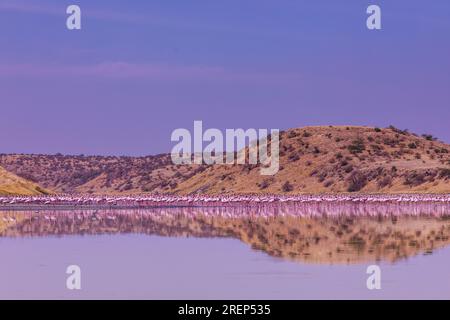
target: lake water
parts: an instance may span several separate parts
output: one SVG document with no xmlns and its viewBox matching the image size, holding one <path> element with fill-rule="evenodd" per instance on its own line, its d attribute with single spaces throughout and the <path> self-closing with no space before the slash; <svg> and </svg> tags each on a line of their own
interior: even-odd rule
<svg viewBox="0 0 450 320">
<path fill-rule="evenodd" d="M 450 299 L 450 219 L 445 206 L 407 209 L 412 215 L 404 215 L 405 208 L 397 205 L 386 215 L 354 214 L 368 208 L 354 208 L 347 214 L 303 214 L 299 214 L 299 209 L 262 208 L 270 214 L 262 216 L 247 208 L 176 208 L 154 209 L 59 211 L 14 211 L 0 212 L 0 299 L 81 299 L 280 299 Z M 81 290 L 67 290 L 66 285 L 66 267 L 77 264 L 81 269 Z M 369 290 L 366 285 L 368 266 L 375 264 L 381 267 L 381 290 Z"/>
</svg>

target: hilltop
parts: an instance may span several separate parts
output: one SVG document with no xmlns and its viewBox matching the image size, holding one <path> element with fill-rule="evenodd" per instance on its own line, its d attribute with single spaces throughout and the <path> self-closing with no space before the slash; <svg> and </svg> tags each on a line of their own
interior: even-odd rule
<svg viewBox="0 0 450 320">
<path fill-rule="evenodd" d="M 184 193 L 198 192 L 207 193 L 239 192 L 252 193 L 327 193 L 350 192 L 382 192 L 386 193 L 399 192 L 426 192 L 433 193 L 450 192 L 450 146 L 437 140 L 429 135 L 420 136 L 392 127 L 383 129 L 366 127 L 332 126 L 325 127 L 321 126 L 287 130 L 280 135 L 280 171 L 272 177 L 261 176 L 258 169 L 259 165 L 218 165 L 207 169 L 182 183 L 174 191 Z"/>
<path fill-rule="evenodd" d="M 429 135 L 420 136 L 394 127 L 384 128 L 345 126 L 318 126 L 286 130 L 280 133 L 280 171 L 273 176 L 260 176 L 259 165 L 173 165 L 169 154 L 141 157 L 38 155 L 24 155 L 20 154 L 0 155 L 0 166 L 20 177 L 51 191 L 57 193 L 127 194 L 146 193 L 174 193 L 178 194 L 201 193 L 217 194 L 222 193 L 339 193 L 343 192 L 392 193 L 420 192 L 425 193 L 450 193 L 450 145 L 441 142 Z"/>
</svg>

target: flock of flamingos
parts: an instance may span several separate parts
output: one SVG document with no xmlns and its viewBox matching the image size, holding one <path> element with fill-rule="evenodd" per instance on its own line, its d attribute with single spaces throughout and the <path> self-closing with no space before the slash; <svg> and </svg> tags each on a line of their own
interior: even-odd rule
<svg viewBox="0 0 450 320">
<path fill-rule="evenodd" d="M 113 196 L 64 195 L 54 196 L 26 196 L 0 197 L 0 217 L 3 211 L 3 220 L 7 221 L 16 219 L 11 215 L 15 211 L 21 211 L 31 213 L 37 219 L 41 216 L 47 220 L 54 220 L 72 212 L 77 216 L 97 220 L 114 220 L 121 216 L 153 217 L 182 215 L 187 216 L 236 217 L 240 218 L 253 217 L 295 216 L 300 217 L 333 217 L 349 216 L 364 217 L 368 216 L 377 217 L 430 216 L 437 217 L 450 216 L 450 194 L 426 194 L 368 195 L 352 195 L 189 195 L 185 196 L 165 195 Z"/>
<path fill-rule="evenodd" d="M 218 206 L 243 205 L 248 206 L 275 203 L 375 203 L 437 203 L 450 204 L 450 194 L 404 194 L 382 195 L 368 195 L 356 194 L 354 195 L 187 195 L 183 196 L 171 195 L 148 195 L 126 196 L 63 195 L 47 196 L 10 196 L 0 197 L 0 207 L 35 205 L 42 206 L 97 206 L 112 207 L 116 206 L 121 207 L 140 208 L 144 207 L 179 206 Z"/>
</svg>

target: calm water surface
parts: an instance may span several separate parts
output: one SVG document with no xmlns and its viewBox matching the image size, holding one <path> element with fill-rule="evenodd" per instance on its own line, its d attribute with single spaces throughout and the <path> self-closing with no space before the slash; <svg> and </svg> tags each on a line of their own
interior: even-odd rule
<svg viewBox="0 0 450 320">
<path fill-rule="evenodd" d="M 0 213 L 0 298 L 75 299 L 83 298 L 192 299 L 289 299 L 405 298 L 450 299 L 450 220 L 445 207 L 408 208 L 398 207 L 383 210 L 386 214 L 366 214 L 364 210 L 374 212 L 373 208 L 363 208 L 346 208 L 347 214 L 312 213 L 304 208 L 264 208 L 265 216 L 248 208 L 183 208 L 140 210 L 20 211 Z M 66 290 L 66 267 L 74 264 L 80 266 L 82 271 L 82 290 Z M 380 265 L 382 273 L 382 290 L 368 290 L 366 268 L 373 264 Z M 406 215 L 405 210 L 415 214 Z"/>
</svg>

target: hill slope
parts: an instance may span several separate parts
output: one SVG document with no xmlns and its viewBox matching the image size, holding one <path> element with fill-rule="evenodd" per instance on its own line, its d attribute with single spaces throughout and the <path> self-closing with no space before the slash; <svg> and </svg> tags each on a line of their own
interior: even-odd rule
<svg viewBox="0 0 450 320">
<path fill-rule="evenodd" d="M 168 193 L 172 191 L 178 183 L 187 179 L 203 170 L 204 166 L 174 166 L 169 155 L 162 155 L 142 157 L 86 156 L 36 155 L 10 154 L 12 155 L 0 155 L 0 165 L 19 176 L 36 183 L 49 190 L 59 193 L 123 194 L 132 194 L 150 192 Z"/>
<path fill-rule="evenodd" d="M 59 155 L 0 155 L 0 165 L 19 176 L 59 193 L 128 194 L 149 192 L 156 193 L 177 193 L 182 194 L 197 193 L 305 193 L 371 192 L 394 193 L 407 192 L 450 193 L 450 146 L 436 140 L 430 136 L 421 137 L 392 127 L 382 129 L 366 127 L 324 126 L 293 129 L 280 133 L 280 171 L 274 176 L 260 176 L 259 165 L 173 165 L 168 154 L 144 157 L 65 156 Z"/>
<path fill-rule="evenodd" d="M 325 193 L 348 192 L 437 192 L 450 192 L 450 146 L 434 140 L 431 136 L 419 137 L 411 133 L 393 128 L 382 129 L 365 127 L 309 127 L 282 132 L 280 138 L 280 171 L 272 177 L 260 176 L 259 166 L 242 165 L 238 166 L 221 165 L 208 168 L 201 173 L 179 184 L 175 191 L 181 193 L 199 192 L 216 194 L 225 192 L 246 193 Z"/>
<path fill-rule="evenodd" d="M 11 173 L 0 167 L 0 195 L 34 195 L 46 193 L 47 192 L 36 184 L 31 182 L 17 176 Z"/>
</svg>

